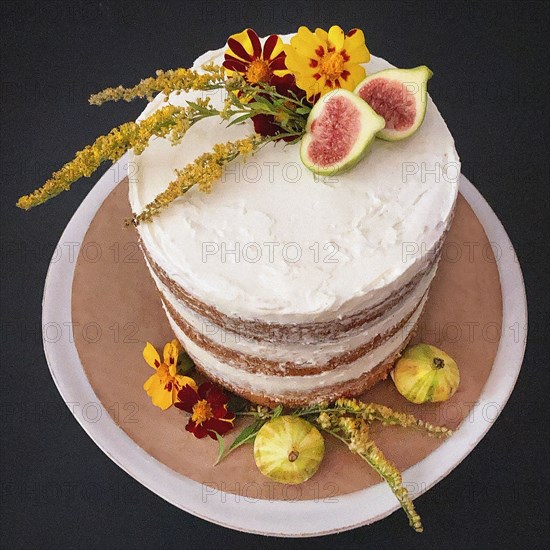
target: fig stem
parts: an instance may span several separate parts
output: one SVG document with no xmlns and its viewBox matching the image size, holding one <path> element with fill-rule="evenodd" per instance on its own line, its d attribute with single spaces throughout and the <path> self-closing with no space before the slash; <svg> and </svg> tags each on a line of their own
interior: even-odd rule
<svg viewBox="0 0 550 550">
<path fill-rule="evenodd" d="M 433 362 L 435 366 L 436 369 L 440 369 L 445 367 L 445 363 L 443 359 L 436 357 L 433 360 Z"/>
<path fill-rule="evenodd" d="M 293 462 L 297 460 L 299 456 L 299 452 L 294 450 L 293 450 L 289 453 L 288 457 L 288 461 Z"/>
</svg>

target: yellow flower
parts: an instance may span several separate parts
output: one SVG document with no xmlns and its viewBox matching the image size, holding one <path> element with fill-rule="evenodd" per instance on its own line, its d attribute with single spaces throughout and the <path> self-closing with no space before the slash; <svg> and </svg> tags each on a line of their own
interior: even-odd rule
<svg viewBox="0 0 550 550">
<path fill-rule="evenodd" d="M 363 32 L 358 29 L 352 29 L 347 34 L 338 26 L 332 26 L 328 31 L 318 28 L 313 32 L 303 25 L 290 41 L 290 45 L 284 45 L 287 67 L 295 76 L 297 86 L 306 92 L 309 100 L 329 92 L 335 88 L 341 88 L 352 91 L 356 86 L 366 75 L 365 70 L 360 64 L 370 61 L 370 53 L 366 46 Z"/>
<path fill-rule="evenodd" d="M 196 390 L 197 386 L 195 382 L 192 378 L 177 374 L 177 364 L 178 358 L 181 348 L 178 340 L 175 339 L 165 345 L 163 352 L 163 362 L 153 345 L 148 342 L 143 351 L 143 356 L 146 362 L 157 371 L 145 382 L 143 387 L 152 400 L 153 404 L 165 410 L 172 406 L 176 400 L 178 392 L 185 386 L 189 386 Z"/>
</svg>

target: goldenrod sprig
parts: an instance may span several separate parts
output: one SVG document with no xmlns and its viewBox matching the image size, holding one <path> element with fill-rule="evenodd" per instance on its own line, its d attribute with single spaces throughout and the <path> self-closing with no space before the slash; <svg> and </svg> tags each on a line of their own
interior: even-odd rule
<svg viewBox="0 0 550 550">
<path fill-rule="evenodd" d="M 392 425 L 401 426 L 407 428 L 414 428 L 426 432 L 429 436 L 437 438 L 445 438 L 451 436 L 453 431 L 443 426 L 437 426 L 417 418 L 413 415 L 396 411 L 387 406 L 375 403 L 365 403 L 355 399 L 342 398 L 337 400 L 332 405 L 323 404 L 302 409 L 299 409 L 293 413 L 300 416 L 308 416 L 314 414 L 336 412 L 362 418 L 367 422 L 379 421 L 384 425 Z"/>
<path fill-rule="evenodd" d="M 178 93 L 191 90 L 212 90 L 224 87 L 225 75 L 223 67 L 212 64 L 203 65 L 203 73 L 193 69 L 180 68 L 173 70 L 156 70 L 156 77 L 151 77 L 141 80 L 139 84 L 128 88 L 121 86 L 106 89 L 91 96 L 89 102 L 93 105 L 100 105 L 108 101 L 118 101 L 123 100 L 128 102 L 138 98 L 146 98 L 150 101 L 155 94 L 161 92 L 167 96 L 172 92 Z"/>
<path fill-rule="evenodd" d="M 167 71 L 157 71 L 156 77 L 147 78 L 131 88 L 110 88 L 92 96 L 90 102 L 98 105 L 106 101 L 130 100 L 143 97 L 152 98 L 153 94 L 162 92 L 167 96 L 172 92 L 220 89 L 225 91 L 227 96 L 221 110 L 210 104 L 209 98 L 198 98 L 194 101 L 188 101 L 187 108 L 168 105 L 154 113 L 141 122 L 128 122 L 97 138 L 93 144 L 76 153 L 75 158 L 56 172 L 36 191 L 19 199 L 17 206 L 28 209 L 40 204 L 66 190 L 81 177 L 89 177 L 107 160 L 116 161 L 131 147 L 139 155 L 148 145 L 152 136 L 168 138 L 173 144 L 179 143 L 189 128 L 204 118 L 218 116 L 230 125 L 241 123 L 258 115 L 267 115 L 279 129 L 275 136 L 267 136 L 261 140 L 263 144 L 283 138 L 288 142 L 297 142 L 304 133 L 308 115 L 311 107 L 304 98 L 298 98 L 290 89 L 287 96 L 280 94 L 275 87 L 263 83 L 251 85 L 239 74 L 227 78 L 223 67 L 209 63 L 200 71 L 193 69 L 179 69 Z M 133 218 L 134 224 L 150 219 L 158 210 L 186 192 L 194 183 L 199 183 L 202 190 L 208 191 L 221 172 L 221 167 L 233 158 L 222 160 L 218 144 L 213 153 L 215 161 L 207 154 L 202 156 L 184 170 L 177 172 L 177 177 L 159 197 Z M 184 172 L 187 168 L 193 169 L 189 175 Z M 261 144 L 255 142 L 254 149 Z"/>
<path fill-rule="evenodd" d="M 199 100 L 198 104 L 202 109 L 198 112 L 195 107 L 180 107 L 168 105 L 156 111 L 151 115 L 140 122 L 128 122 L 111 130 L 107 135 L 98 137 L 93 144 L 76 153 L 74 159 L 66 164 L 51 176 L 41 187 L 30 194 L 20 198 L 17 203 L 18 207 L 26 210 L 43 203 L 62 192 L 70 189 L 71 184 L 83 177 L 89 177 L 99 168 L 102 163 L 109 160 L 115 162 L 120 159 L 125 152 L 132 148 L 136 154 L 140 155 L 148 145 L 151 137 L 166 137 L 174 143 L 178 143 L 191 126 L 203 118 L 216 115 L 217 111 L 208 108 L 208 100 Z"/>
<path fill-rule="evenodd" d="M 452 435 L 452 431 L 443 426 L 436 426 L 417 418 L 413 415 L 396 411 L 384 405 L 373 403 L 364 403 L 355 399 L 340 398 L 335 403 L 336 407 L 342 408 L 351 414 L 358 415 L 367 422 L 378 421 L 385 425 L 397 425 L 408 428 L 415 428 L 426 432 L 431 436 L 437 438 L 443 438 Z"/>
<path fill-rule="evenodd" d="M 168 105 L 139 123 L 129 122 L 111 130 L 107 135 L 98 137 L 94 143 L 77 152 L 74 159 L 66 164 L 46 181 L 44 185 L 32 193 L 22 197 L 17 201 L 17 206 L 24 209 L 29 209 L 42 203 L 64 191 L 69 190 L 71 184 L 82 177 L 89 177 L 105 161 L 110 160 L 115 163 L 128 149 L 133 147 L 138 153 L 144 150 L 153 135 L 164 136 L 170 132 L 177 121 L 177 117 L 184 109 Z"/>
<path fill-rule="evenodd" d="M 127 224 L 137 225 L 142 222 L 148 221 L 162 209 L 166 207 L 177 198 L 183 195 L 196 184 L 201 191 L 209 192 L 214 182 L 222 176 L 224 166 L 239 156 L 243 156 L 256 151 L 259 147 L 272 139 L 254 134 L 246 138 L 239 140 L 215 145 L 212 151 L 202 154 L 181 170 L 176 170 L 176 178 L 168 185 L 167 189 L 158 195 L 153 201 L 146 205 L 141 213 L 134 214 L 133 218 L 127 219 Z"/>
<path fill-rule="evenodd" d="M 331 416 L 335 413 L 321 413 L 317 420 L 321 428 L 347 445 L 350 450 L 357 454 L 371 466 L 386 482 L 396 497 L 407 516 L 411 527 L 418 532 L 422 532 L 423 528 L 420 517 L 416 510 L 407 490 L 403 485 L 401 474 L 395 465 L 383 455 L 381 451 L 369 437 L 369 426 L 363 418 L 353 418 L 339 415 Z"/>
</svg>

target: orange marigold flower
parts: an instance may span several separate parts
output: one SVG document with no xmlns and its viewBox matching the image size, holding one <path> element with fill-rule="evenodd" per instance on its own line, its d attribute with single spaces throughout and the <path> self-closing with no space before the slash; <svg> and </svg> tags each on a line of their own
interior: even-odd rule
<svg viewBox="0 0 550 550">
<path fill-rule="evenodd" d="M 285 55 L 281 38 L 277 35 L 270 35 L 266 40 L 263 47 L 257 34 L 253 29 L 248 28 L 241 32 L 230 36 L 227 43 L 228 47 L 225 53 L 223 65 L 230 76 L 235 72 L 240 73 L 250 85 L 262 82 L 274 85 L 278 80 L 287 76 L 289 72 L 285 64 Z"/>
<path fill-rule="evenodd" d="M 174 406 L 191 414 L 191 416 L 186 426 L 186 430 L 192 433 L 200 439 L 208 435 L 213 439 L 217 439 L 216 434 L 223 435 L 232 429 L 235 415 L 227 409 L 228 398 L 221 389 L 215 386 L 210 382 L 203 382 L 198 389 L 187 386 L 183 388 L 178 395 L 179 400 Z"/>
<path fill-rule="evenodd" d="M 290 41 L 290 45 L 283 45 L 286 56 L 286 65 L 296 79 L 296 85 L 306 92 L 309 100 L 337 88 L 352 90 L 365 76 L 365 70 L 360 64 L 370 61 L 370 53 L 366 46 L 363 32 L 358 29 L 352 29 L 347 34 L 338 26 L 332 26 L 328 31 L 318 28 L 313 32 L 303 25 Z"/>
<path fill-rule="evenodd" d="M 179 391 L 185 387 L 196 389 L 197 385 L 193 379 L 189 377 L 177 374 L 177 368 L 178 358 L 181 348 L 179 341 L 175 339 L 165 345 L 163 352 L 163 361 L 154 347 L 148 341 L 143 351 L 143 356 L 146 362 L 156 371 L 145 383 L 143 387 L 152 400 L 153 404 L 165 410 L 172 406 L 176 400 Z"/>
</svg>

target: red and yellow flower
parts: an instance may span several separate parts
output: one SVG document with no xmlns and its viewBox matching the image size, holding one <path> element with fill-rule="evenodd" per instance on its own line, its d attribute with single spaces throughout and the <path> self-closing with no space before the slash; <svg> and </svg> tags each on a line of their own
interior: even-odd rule
<svg viewBox="0 0 550 550">
<path fill-rule="evenodd" d="M 283 46 L 286 57 L 285 63 L 289 70 L 294 74 L 297 86 L 306 92 L 308 100 L 327 93 L 336 88 L 342 88 L 348 90 L 353 90 L 366 74 L 361 64 L 370 61 L 370 53 L 366 46 L 363 32 L 358 29 L 352 29 L 347 34 L 338 26 L 332 26 L 328 31 L 318 28 L 313 32 L 303 25 L 290 41 L 290 45 Z"/>
<path fill-rule="evenodd" d="M 194 391 L 197 387 L 195 381 L 189 377 L 177 374 L 177 368 L 178 358 L 181 348 L 179 341 L 175 339 L 165 345 L 163 352 L 163 358 L 162 362 L 157 350 L 148 341 L 143 351 L 143 356 L 146 362 L 156 371 L 145 383 L 143 387 L 152 400 L 153 404 L 165 410 L 172 406 L 176 400 L 179 391 L 183 388 L 189 388 Z"/>
<path fill-rule="evenodd" d="M 186 430 L 192 433 L 200 439 L 208 435 L 213 439 L 217 439 L 216 434 L 223 435 L 229 431 L 233 426 L 235 415 L 227 409 L 227 397 L 220 388 L 217 387 L 210 382 L 205 382 L 199 386 L 198 390 L 188 385 L 182 388 L 178 394 L 178 402 L 175 403 L 175 407 L 190 413 L 191 417 L 186 426 Z"/>
<path fill-rule="evenodd" d="M 290 75 L 285 63 L 285 55 L 281 38 L 277 35 L 270 35 L 266 40 L 263 47 L 257 33 L 252 29 L 248 28 L 241 32 L 230 36 L 227 43 L 228 47 L 225 53 L 223 65 L 229 76 L 236 72 L 242 75 L 249 84 L 257 84 L 261 82 L 274 85 Z"/>
<path fill-rule="evenodd" d="M 225 53 L 223 65 L 229 76 L 239 72 L 250 85 L 262 83 L 274 86 L 278 93 L 289 96 L 290 91 L 299 97 L 304 94 L 296 85 L 295 78 L 288 70 L 285 63 L 286 56 L 280 36 L 271 34 L 262 45 L 259 37 L 253 29 L 248 28 L 243 31 L 228 37 L 228 48 Z M 264 136 L 273 136 L 281 132 L 281 128 L 275 116 L 265 114 L 259 114 L 252 117 L 255 131 Z"/>
</svg>

